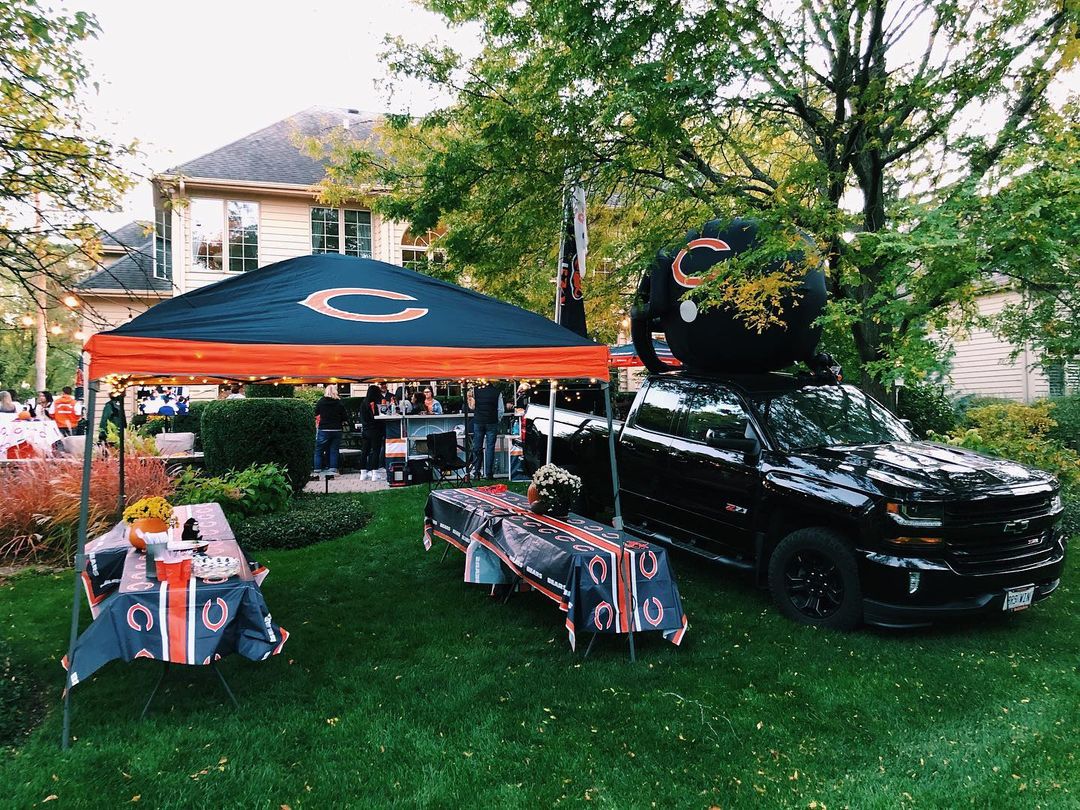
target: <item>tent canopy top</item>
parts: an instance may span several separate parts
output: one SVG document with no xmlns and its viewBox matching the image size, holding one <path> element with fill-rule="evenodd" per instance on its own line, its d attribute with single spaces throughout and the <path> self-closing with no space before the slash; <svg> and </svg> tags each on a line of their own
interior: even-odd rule
<svg viewBox="0 0 1080 810">
<path fill-rule="evenodd" d="M 378 379 L 545 378 L 607 378 L 608 349 L 531 312 L 487 296 L 392 264 L 334 254 L 320 254 L 286 260 L 164 301 L 121 327 L 93 336 L 85 346 L 90 355 L 90 379 L 121 378 L 127 381 L 197 384 L 227 381 L 278 382 L 328 382 Z"/>
</svg>

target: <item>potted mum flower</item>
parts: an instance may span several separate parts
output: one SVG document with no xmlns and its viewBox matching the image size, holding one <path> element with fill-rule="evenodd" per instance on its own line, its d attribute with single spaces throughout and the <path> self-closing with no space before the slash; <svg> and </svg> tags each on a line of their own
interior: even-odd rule
<svg viewBox="0 0 1080 810">
<path fill-rule="evenodd" d="M 534 473 L 528 494 L 532 510 L 540 514 L 549 514 L 557 516 L 565 516 L 581 491 L 581 478 L 554 464 L 548 464 L 541 467 Z"/>
<path fill-rule="evenodd" d="M 166 531 L 173 523 L 173 508 L 164 497 L 154 496 L 140 499 L 126 508 L 123 513 L 123 519 L 130 525 L 129 534 L 129 540 L 132 545 L 141 550 L 145 551 L 146 545 L 143 535 L 148 534 L 158 534 Z"/>
</svg>

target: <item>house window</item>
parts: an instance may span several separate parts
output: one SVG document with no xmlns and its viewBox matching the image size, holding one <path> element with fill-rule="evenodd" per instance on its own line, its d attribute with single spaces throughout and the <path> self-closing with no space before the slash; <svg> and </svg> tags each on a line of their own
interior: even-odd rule
<svg viewBox="0 0 1080 810">
<path fill-rule="evenodd" d="M 154 277 L 160 279 L 172 279 L 171 211 L 163 207 L 155 211 L 155 221 L 154 244 L 155 248 L 154 269 Z"/>
<path fill-rule="evenodd" d="M 371 240 L 371 214 L 367 211 L 321 207 L 312 207 L 311 212 L 311 242 L 313 254 L 328 253 L 341 253 L 352 256 L 368 258 L 372 257 Z"/>
<path fill-rule="evenodd" d="M 1048 380 L 1050 397 L 1060 397 L 1080 393 L 1080 359 L 1073 361 L 1054 361 L 1046 365 L 1045 369 Z"/>
<path fill-rule="evenodd" d="M 253 202 L 228 201 L 229 252 L 229 271 L 246 272 L 258 268 L 258 204 Z"/>
<path fill-rule="evenodd" d="M 223 201 L 208 199 L 192 199 L 191 205 L 192 254 L 194 267 L 201 268 L 212 271 L 220 271 L 224 268 L 222 260 L 224 215 Z"/>
<path fill-rule="evenodd" d="M 258 268 L 258 231 L 259 209 L 258 203 L 245 201 L 227 201 L 211 199 L 191 199 L 192 252 L 194 266 L 212 271 L 246 272 Z"/>
<path fill-rule="evenodd" d="M 441 236 L 443 232 L 430 231 L 420 236 L 414 236 L 410 230 L 406 230 L 402 238 L 402 265 L 407 268 L 420 271 L 429 263 L 438 264 L 445 264 L 445 251 L 433 247 L 433 243 Z"/>
</svg>

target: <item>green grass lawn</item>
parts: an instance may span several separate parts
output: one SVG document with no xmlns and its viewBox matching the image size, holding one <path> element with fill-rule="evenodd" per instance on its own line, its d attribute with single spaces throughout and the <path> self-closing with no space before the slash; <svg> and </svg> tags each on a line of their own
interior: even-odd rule
<svg viewBox="0 0 1080 810">
<path fill-rule="evenodd" d="M 29 807 L 56 796 L 46 807 L 115 806 L 136 800 L 150 807 L 525 806 L 564 804 L 630 807 L 1075 807 L 1080 806 L 1080 680 L 1077 673 L 1080 622 L 1075 558 L 1056 597 L 1030 611 L 980 624 L 951 625 L 921 632 L 836 634 L 798 627 L 783 619 L 743 577 L 676 555 L 673 560 L 691 627 L 681 650 L 654 636 L 641 639 L 636 666 L 627 662 L 625 642 L 598 643 L 588 661 L 570 653 L 558 608 L 538 595 L 521 595 L 504 606 L 462 580 L 463 558 L 455 551 L 440 565 L 441 546 L 425 554 L 420 539 L 425 491 L 403 490 L 367 496 L 376 518 L 361 533 L 301 550 L 260 554 L 272 569 L 263 590 L 276 619 L 292 633 L 283 655 L 258 664 L 232 657 L 221 666 L 241 701 L 240 713 L 228 706 L 210 670 L 186 668 L 171 681 L 148 721 L 137 722 L 143 698 L 158 673 L 151 662 L 113 663 L 74 690 L 74 746 L 61 754 L 59 701 L 72 586 L 70 575 L 23 574 L 0 587 L 0 631 L 17 659 L 46 685 L 50 711 L 42 725 L 13 753 L 0 753 L 0 807 Z"/>
</svg>

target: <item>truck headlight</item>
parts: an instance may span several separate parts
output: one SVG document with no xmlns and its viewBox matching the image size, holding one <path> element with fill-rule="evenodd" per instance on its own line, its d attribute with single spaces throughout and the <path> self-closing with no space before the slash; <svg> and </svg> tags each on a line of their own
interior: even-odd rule
<svg viewBox="0 0 1080 810">
<path fill-rule="evenodd" d="M 886 513 L 897 523 L 904 526 L 921 527 L 939 527 L 943 525 L 944 511 L 944 505 L 939 502 L 886 502 Z"/>
<path fill-rule="evenodd" d="M 1063 501 L 1060 491 L 1052 497 L 1050 504 L 1050 513 L 1056 513 L 1063 510 Z"/>
</svg>

